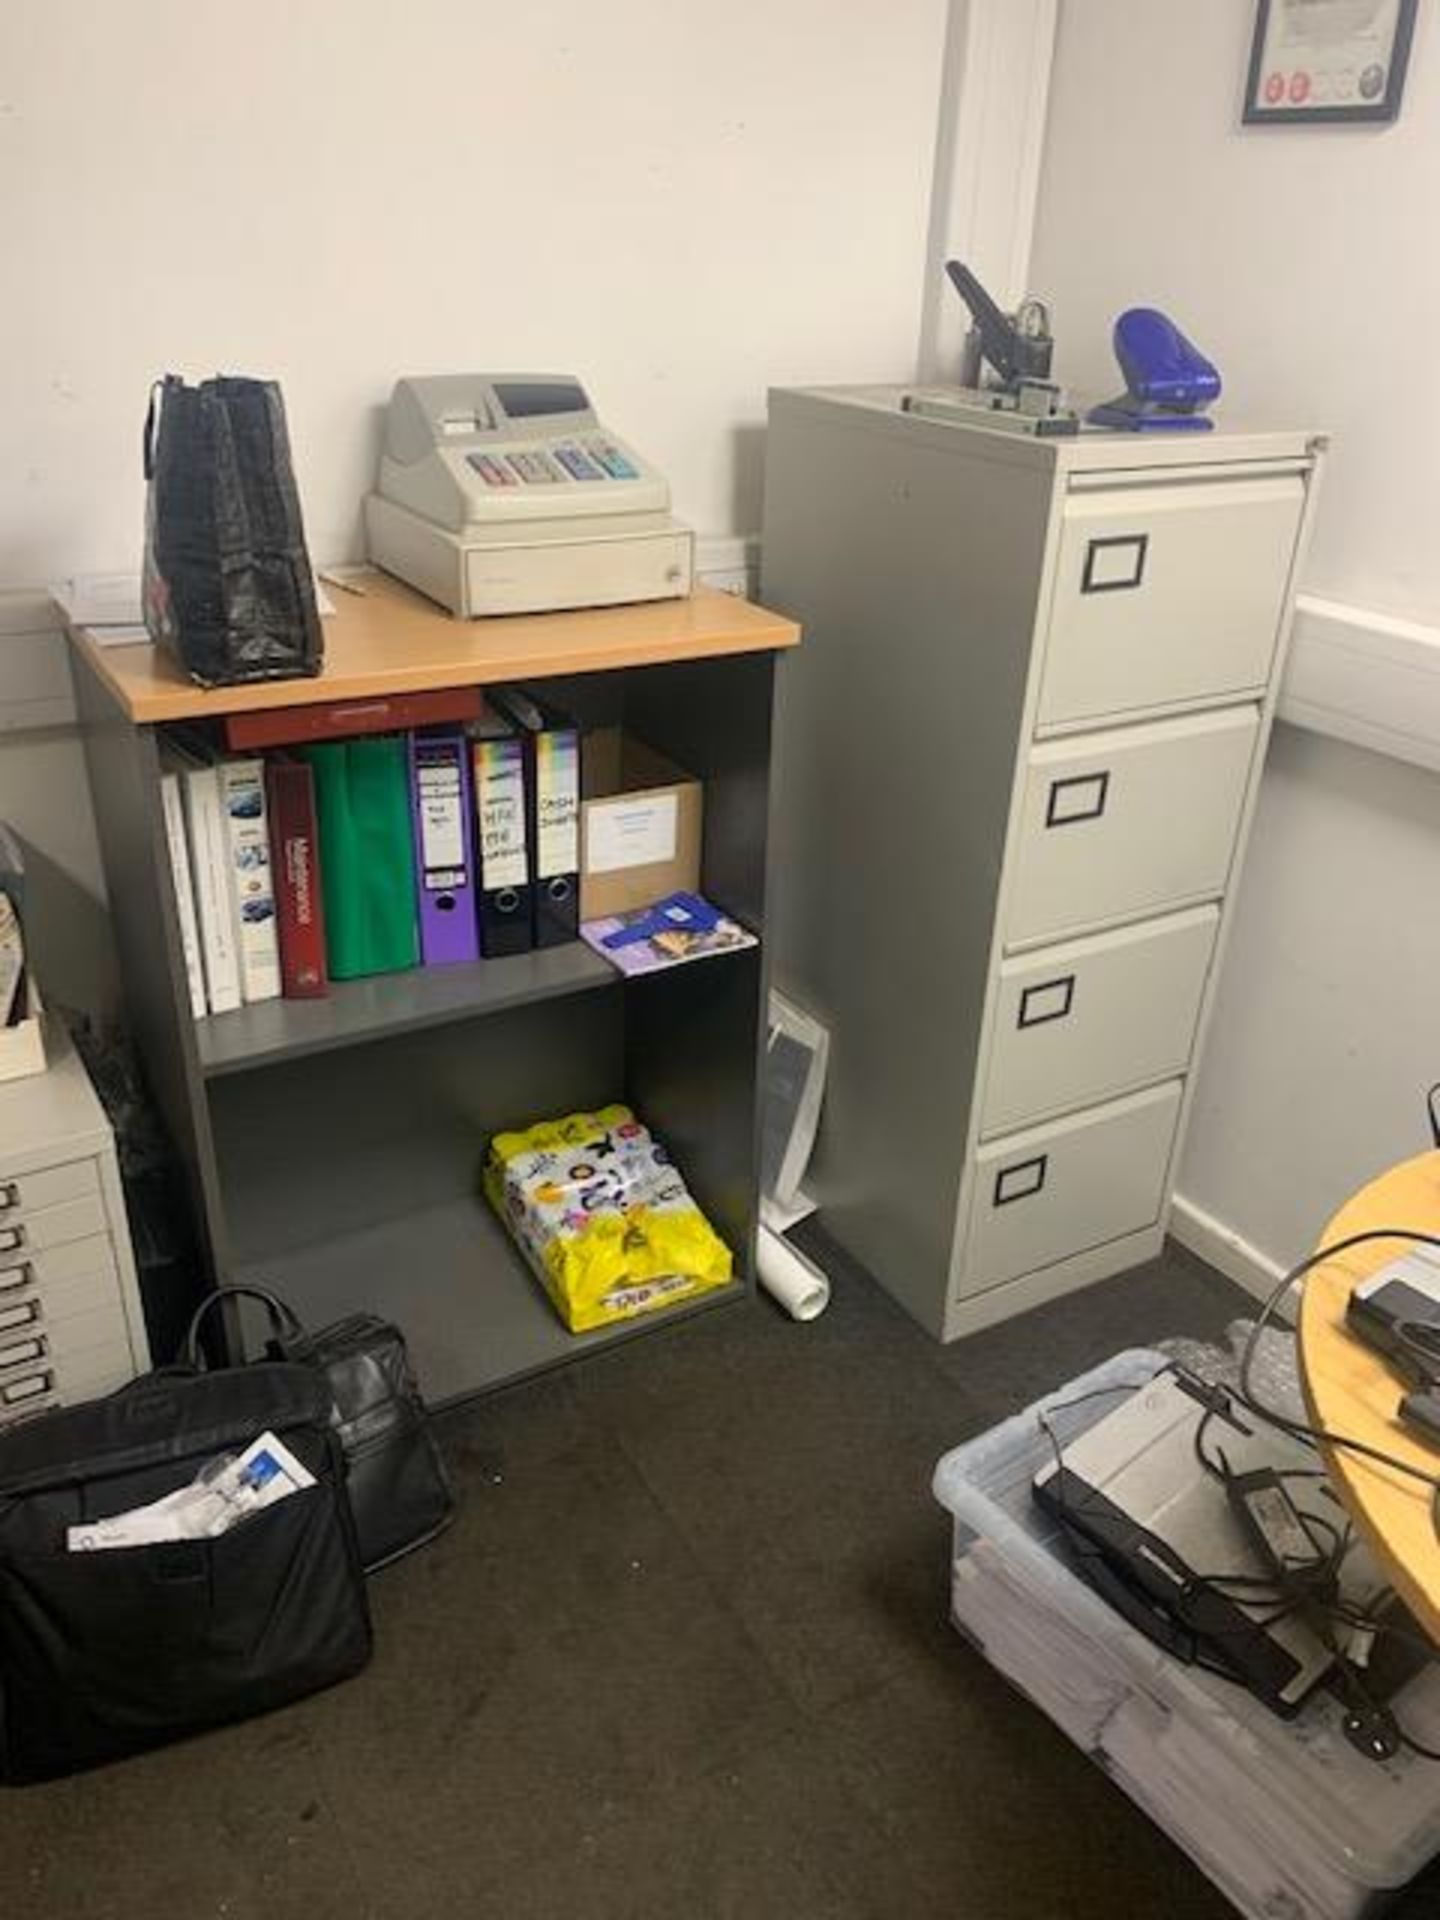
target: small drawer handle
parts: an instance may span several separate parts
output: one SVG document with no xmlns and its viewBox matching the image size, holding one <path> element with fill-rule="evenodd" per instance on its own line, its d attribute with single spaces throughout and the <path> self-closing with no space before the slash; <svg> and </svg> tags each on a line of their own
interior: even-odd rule
<svg viewBox="0 0 1440 1920">
<path fill-rule="evenodd" d="M 0 1306 L 0 1333 L 7 1333 L 37 1322 L 41 1316 L 41 1303 L 36 1299 L 19 1301 L 7 1306 Z"/>
<path fill-rule="evenodd" d="M 55 1383 L 54 1372 L 47 1370 L 5 1383 L 0 1383 L 0 1405 L 9 1406 L 38 1398 L 53 1391 Z"/>
<path fill-rule="evenodd" d="M 993 1193 L 993 1205 L 997 1208 L 1028 1198 L 1042 1191 L 1048 1168 L 1048 1154 L 1040 1154 L 1030 1159 L 1012 1164 L 998 1171 L 995 1178 Z"/>
<path fill-rule="evenodd" d="M 0 1349 L 0 1369 L 5 1370 L 44 1359 L 48 1351 L 48 1340 L 42 1335 L 8 1345 Z"/>
<path fill-rule="evenodd" d="M 1091 538 L 1087 546 L 1080 593 L 1091 594 L 1139 589 L 1143 582 L 1148 551 L 1148 533 Z"/>
<path fill-rule="evenodd" d="M 0 1294 L 17 1291 L 21 1291 L 35 1283 L 35 1270 L 32 1262 L 26 1261 L 16 1266 L 0 1267 Z"/>
<path fill-rule="evenodd" d="M 20 1204 L 20 1198 L 18 1184 L 12 1181 L 0 1183 L 0 1212 L 8 1211 Z"/>
<path fill-rule="evenodd" d="M 0 1253 L 19 1250 L 26 1245 L 26 1228 L 22 1223 L 11 1227 L 0 1229 Z"/>
<path fill-rule="evenodd" d="M 1107 805 L 1111 773 L 1106 770 L 1093 774 L 1069 777 L 1050 782 L 1045 822 L 1046 829 L 1100 819 L 1103 815 Z"/>
<path fill-rule="evenodd" d="M 1072 1009 L 1076 977 L 1073 973 L 1029 986 L 1021 994 L 1016 1027 L 1023 1029 L 1067 1018 Z"/>
</svg>

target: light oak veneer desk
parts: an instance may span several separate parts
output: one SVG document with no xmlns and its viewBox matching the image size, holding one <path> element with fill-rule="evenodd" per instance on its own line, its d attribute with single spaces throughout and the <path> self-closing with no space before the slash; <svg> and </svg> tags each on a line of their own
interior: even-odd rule
<svg viewBox="0 0 1440 1920">
<path fill-rule="evenodd" d="M 1354 1286 L 1414 1244 L 1397 1239 L 1369 1241 L 1313 1269 L 1304 1282 L 1299 1329 L 1300 1369 L 1308 1407 L 1315 1425 L 1367 1442 L 1431 1474 L 1440 1476 L 1440 1447 L 1430 1447 L 1400 1426 L 1396 1411 L 1404 1389 L 1398 1373 L 1345 1327 L 1345 1308 Z M 1405 1603 L 1430 1636 L 1440 1643 L 1440 1538 L 1434 1521 L 1432 1489 L 1343 1448 L 1323 1447 L 1326 1463 L 1339 1491 Z M 1440 1235 L 1440 1152 L 1431 1151 L 1396 1166 L 1357 1192 L 1333 1217 L 1318 1245 L 1325 1246 L 1366 1230 L 1403 1226 Z"/>
</svg>

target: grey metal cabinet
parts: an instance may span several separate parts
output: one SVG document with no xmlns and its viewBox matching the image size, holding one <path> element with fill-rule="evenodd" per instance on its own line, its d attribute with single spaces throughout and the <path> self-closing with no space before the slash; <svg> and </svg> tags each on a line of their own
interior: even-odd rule
<svg viewBox="0 0 1440 1920">
<path fill-rule="evenodd" d="M 804 621 L 809 644 L 786 665 L 778 724 L 773 949 L 777 980 L 832 1025 L 831 1083 L 813 1183 L 831 1229 L 936 1336 L 950 1339 L 1147 1258 L 1162 1243 L 1179 1146 L 1273 712 L 1323 442 L 1298 431 L 1029 439 L 907 411 L 901 387 L 783 390 L 771 395 L 762 560 L 765 603 Z"/>
</svg>

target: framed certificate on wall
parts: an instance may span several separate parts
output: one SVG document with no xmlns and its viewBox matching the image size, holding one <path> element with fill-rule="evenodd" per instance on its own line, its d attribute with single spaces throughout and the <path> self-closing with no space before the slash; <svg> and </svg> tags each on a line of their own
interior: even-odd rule
<svg viewBox="0 0 1440 1920">
<path fill-rule="evenodd" d="M 1258 0 L 1243 118 L 1249 124 L 1288 124 L 1393 121 L 1398 115 L 1418 0 Z"/>
</svg>

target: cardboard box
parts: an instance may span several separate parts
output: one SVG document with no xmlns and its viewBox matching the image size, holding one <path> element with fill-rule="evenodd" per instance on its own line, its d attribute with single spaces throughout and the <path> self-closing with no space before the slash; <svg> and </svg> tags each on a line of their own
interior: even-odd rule
<svg viewBox="0 0 1440 1920">
<path fill-rule="evenodd" d="M 27 974 L 20 990 L 24 998 L 24 1017 L 12 1025 L 0 1027 L 0 1083 L 44 1072 L 47 1066 L 43 1027 L 43 1010 L 38 989 L 32 976 Z"/>
<path fill-rule="evenodd" d="M 585 734 L 582 753 L 580 920 L 585 921 L 642 908 L 676 891 L 699 891 L 703 820 L 703 784 L 634 736 L 612 727 Z"/>
</svg>

